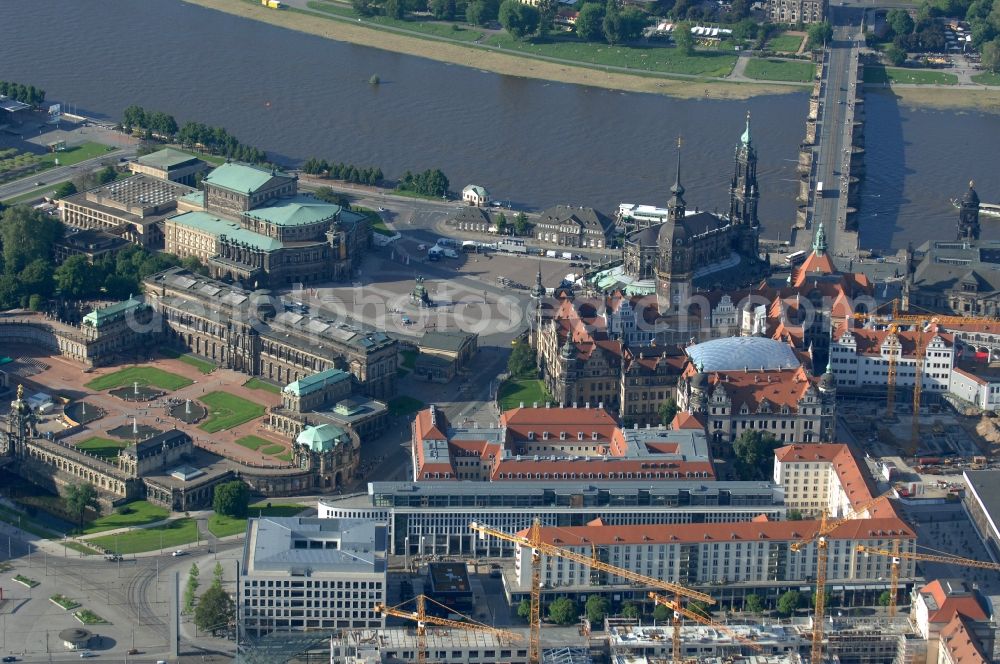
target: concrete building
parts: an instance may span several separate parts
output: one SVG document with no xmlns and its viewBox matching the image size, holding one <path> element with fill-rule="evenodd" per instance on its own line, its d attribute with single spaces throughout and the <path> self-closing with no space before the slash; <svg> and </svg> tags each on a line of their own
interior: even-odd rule
<svg viewBox="0 0 1000 664">
<path fill-rule="evenodd" d="M 279 384 L 287 384 L 328 369 L 341 369 L 351 373 L 364 394 L 375 399 L 388 399 L 395 395 L 398 343 L 381 332 L 368 332 L 343 324 L 336 324 L 318 317 L 285 311 L 277 312 L 282 306 L 266 292 L 253 292 L 179 268 L 172 268 L 144 280 L 148 301 L 164 320 L 165 334 L 168 342 L 229 368 Z"/>
<path fill-rule="evenodd" d="M 767 11 L 768 19 L 774 23 L 792 24 L 801 23 L 808 24 L 822 22 L 825 18 L 828 5 L 826 0 L 767 0 Z"/>
<path fill-rule="evenodd" d="M 195 156 L 172 148 L 166 148 L 140 156 L 128 163 L 129 170 L 135 174 L 142 174 L 194 187 L 196 184 L 196 176 L 208 169 L 207 163 Z"/>
<path fill-rule="evenodd" d="M 512 643 L 493 634 L 437 627 L 430 625 L 426 632 L 427 661 L 454 664 L 529 664 L 527 638 Z M 409 626 L 388 628 L 383 630 L 361 630 L 354 632 L 347 632 L 332 641 L 330 664 L 409 664 L 418 660 L 417 651 L 419 642 L 414 628 Z M 543 664 L 549 664 L 549 660 L 543 660 Z"/>
<path fill-rule="evenodd" d="M 1000 470 L 965 470 L 963 474 L 965 489 L 963 500 L 964 507 L 993 560 L 1000 560 L 1000 503 Z"/>
<path fill-rule="evenodd" d="M 417 342 L 419 353 L 414 365 L 414 375 L 424 380 L 445 383 L 450 381 L 461 371 L 466 370 L 478 351 L 478 334 L 455 331 L 427 331 Z"/>
<path fill-rule="evenodd" d="M 66 227 L 63 237 L 56 241 L 53 246 L 53 252 L 56 263 L 61 263 L 70 257 L 76 255 L 85 255 L 91 264 L 105 257 L 112 257 L 119 251 L 129 245 L 128 241 L 120 236 L 110 232 L 91 228 L 85 229 Z"/>
<path fill-rule="evenodd" d="M 479 539 L 468 524 L 476 520 L 511 533 L 529 527 L 536 516 L 549 525 L 581 526 L 596 519 L 614 525 L 694 524 L 748 521 L 762 515 L 774 521 L 785 519 L 782 489 L 767 482 L 707 482 L 688 480 L 653 483 L 635 480 L 613 482 L 588 480 L 545 482 L 515 480 L 498 483 L 439 481 L 370 483 L 366 493 L 320 498 L 317 513 L 324 518 L 363 518 L 388 524 L 391 554 L 409 556 L 439 555 L 443 556 L 512 557 L 515 546 L 503 540 Z"/>
<path fill-rule="evenodd" d="M 361 216 L 315 198 L 297 193 L 297 179 L 279 172 L 239 163 L 226 163 L 213 170 L 201 183 L 204 192 L 202 208 L 189 211 L 170 218 L 165 223 L 166 250 L 181 257 L 194 256 L 206 263 L 214 277 L 234 281 L 253 288 L 344 279 L 349 274 L 358 255 L 348 248 L 368 247 L 370 240 L 370 231 Z"/>
<path fill-rule="evenodd" d="M 164 220 L 176 212 L 179 199 L 196 191 L 189 186 L 144 174 L 138 174 L 127 178 L 102 185 L 88 191 L 74 194 L 58 201 L 61 221 L 68 226 L 84 229 L 95 229 L 104 230 L 151 250 L 164 249 Z"/>
<path fill-rule="evenodd" d="M 607 217 L 595 209 L 591 208 L 558 205 L 542 211 L 533 223 L 533 232 L 538 243 L 570 248 L 604 249 L 607 245 L 613 225 Z"/>
<path fill-rule="evenodd" d="M 724 632 L 714 628 L 691 623 L 681 626 L 681 654 L 685 661 L 703 662 L 710 658 L 720 658 L 725 661 L 739 661 L 739 656 L 751 652 L 732 635 L 753 641 L 762 649 L 752 660 L 756 664 L 758 658 L 784 656 L 786 662 L 797 663 L 799 655 L 808 655 L 811 644 L 811 631 L 806 626 L 769 624 L 756 625 L 731 623 L 726 625 L 730 632 Z M 609 626 L 608 639 L 611 652 L 634 657 L 641 656 L 669 661 L 672 656 L 672 628 L 668 625 L 640 625 Z"/>
<path fill-rule="evenodd" d="M 662 428 L 620 429 L 610 414 L 600 408 L 549 408 L 529 407 L 515 408 L 502 413 L 497 428 L 459 428 L 451 426 L 442 411 L 432 406 L 417 413 L 412 428 L 411 448 L 413 481 L 444 480 L 470 480 L 482 482 L 503 482 L 513 480 L 533 480 L 546 482 L 592 480 L 607 481 L 716 479 L 704 432 L 695 430 L 673 431 Z"/>
<path fill-rule="evenodd" d="M 383 525 L 361 520 L 304 518 L 300 517 L 249 518 L 241 562 L 238 592 L 240 608 L 239 615 L 244 630 L 256 636 L 275 630 L 344 629 L 384 628 L 384 617 L 375 608 L 386 600 L 386 531 Z"/>
<path fill-rule="evenodd" d="M 715 446 L 727 446 L 746 430 L 767 431 L 781 442 L 818 442 L 832 440 L 835 417 L 836 387 L 829 372 L 818 379 L 803 367 L 796 353 L 787 343 L 759 337 L 733 337 L 702 342 L 685 349 L 690 361 L 679 379 L 677 391 L 678 408 L 698 418 Z"/>
<path fill-rule="evenodd" d="M 857 328 L 845 323 L 835 333 L 831 343 L 830 364 L 838 389 L 851 390 L 873 389 L 881 393 L 887 385 L 889 357 L 895 355 L 895 380 L 897 387 L 914 387 L 918 362 L 922 366 L 921 379 L 923 391 L 942 393 L 948 391 L 954 362 L 954 347 L 952 335 L 942 331 L 933 325 L 921 330 L 900 330 L 893 333 L 886 329 Z"/>
<path fill-rule="evenodd" d="M 813 536 L 819 527 L 819 521 L 772 521 L 757 519 L 750 522 L 632 526 L 608 525 L 599 520 L 580 527 L 541 527 L 541 541 L 642 574 L 706 592 L 727 603 L 740 602 L 749 593 L 761 594 L 769 603 L 788 590 L 798 590 L 816 577 L 816 542 L 811 542 L 799 552 L 791 551 L 791 544 Z M 857 553 L 857 545 L 885 548 L 898 539 L 901 552 L 915 552 L 917 535 L 895 514 L 887 517 L 848 520 L 828 534 L 828 580 L 832 594 L 847 604 L 858 602 L 874 603 L 881 592 L 889 587 L 891 560 Z M 551 595 L 567 595 L 578 598 L 591 593 L 621 594 L 621 598 L 641 598 L 649 588 L 636 588 L 636 584 L 608 573 L 592 572 L 589 566 L 543 555 L 541 579 Z M 531 551 L 518 547 L 513 575 L 507 579 L 507 592 L 516 602 L 531 588 Z M 900 565 L 900 583 L 905 589 L 916 577 L 914 560 L 903 559 Z"/>
</svg>

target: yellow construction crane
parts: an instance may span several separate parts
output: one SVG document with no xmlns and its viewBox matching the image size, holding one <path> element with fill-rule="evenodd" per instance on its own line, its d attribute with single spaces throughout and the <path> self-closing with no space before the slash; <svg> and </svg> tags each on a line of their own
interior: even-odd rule
<svg viewBox="0 0 1000 664">
<path fill-rule="evenodd" d="M 685 608 L 681 604 L 681 598 L 677 595 L 674 600 L 649 591 L 648 596 L 656 604 L 665 606 L 673 611 L 672 660 L 674 664 L 682 664 L 680 652 L 681 642 L 681 618 L 684 617 L 704 625 L 710 626 L 729 635 L 736 641 L 743 645 L 758 651 L 763 651 L 762 647 L 752 640 L 741 636 L 726 626 L 715 622 L 707 617 Z"/>
<path fill-rule="evenodd" d="M 666 590 L 676 595 L 698 600 L 707 604 L 716 604 L 715 600 L 709 595 L 672 583 L 620 568 L 598 560 L 596 548 L 593 548 L 591 556 L 581 554 L 541 541 L 540 520 L 536 517 L 528 531 L 528 538 L 509 534 L 474 522 L 470 524 L 470 528 L 479 533 L 480 539 L 490 536 L 531 549 L 531 560 L 532 568 L 529 655 L 529 664 L 537 664 L 541 661 L 540 644 L 540 597 L 541 555 L 563 558 L 589 567 L 593 570 L 600 571 L 620 577 L 632 582 Z"/>
<path fill-rule="evenodd" d="M 818 529 L 813 533 L 791 544 L 790 549 L 794 552 L 799 552 L 815 541 L 817 550 L 816 589 L 814 596 L 814 610 L 811 655 L 811 664 L 821 664 L 823 649 L 822 645 L 825 613 L 825 598 L 827 567 L 827 545 L 826 536 L 842 524 L 853 519 L 858 518 L 876 504 L 892 495 L 892 490 L 854 508 L 852 512 L 838 519 L 827 521 L 826 512 L 822 513 Z"/>
<path fill-rule="evenodd" d="M 910 559 L 918 561 L 935 562 L 1000 571 L 1000 564 L 955 556 L 927 554 L 900 551 L 900 540 L 893 540 L 893 549 L 889 550 L 858 545 L 856 550 L 861 553 L 879 555 L 891 558 L 891 582 L 889 612 L 890 617 L 895 616 L 897 608 L 897 598 L 899 579 L 899 565 L 901 559 Z"/>
<path fill-rule="evenodd" d="M 388 616 L 393 616 L 416 621 L 417 647 L 417 664 L 425 664 L 427 655 L 426 638 L 426 624 L 491 634 L 510 641 L 517 641 L 522 639 L 521 635 L 507 630 L 499 629 L 474 621 L 469 618 L 469 622 L 462 622 L 437 617 L 426 612 L 426 602 L 430 601 L 450 613 L 454 613 L 453 609 L 445 606 L 422 594 L 397 606 L 391 607 L 380 604 L 376 606 L 376 610 Z M 400 608 L 414 600 L 416 604 L 416 610 L 407 610 Z"/>
</svg>

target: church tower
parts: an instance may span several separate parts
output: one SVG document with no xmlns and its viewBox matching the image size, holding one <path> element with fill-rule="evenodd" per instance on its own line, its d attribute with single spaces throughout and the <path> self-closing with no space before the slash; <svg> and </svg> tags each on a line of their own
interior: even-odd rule
<svg viewBox="0 0 1000 664">
<path fill-rule="evenodd" d="M 675 183 L 671 188 L 672 196 L 668 203 L 668 219 L 660 225 L 657 237 L 658 256 L 655 271 L 658 308 L 661 314 L 676 314 L 685 310 L 690 291 L 693 275 L 690 242 L 684 222 L 686 205 L 683 196 L 685 190 L 680 181 L 680 150 L 681 142 L 678 138 L 677 169 Z"/>
<path fill-rule="evenodd" d="M 978 240 L 980 235 L 979 212 L 980 200 L 974 188 L 974 182 L 970 181 L 968 190 L 961 201 L 960 208 L 957 232 L 957 237 L 958 241 Z"/>
<path fill-rule="evenodd" d="M 19 385 L 17 389 L 17 399 L 10 403 L 11 407 L 7 417 L 7 430 L 0 438 L 0 454 L 7 456 L 21 456 L 25 454 L 25 446 L 29 438 L 37 435 L 35 415 L 24 398 L 24 385 Z"/>
<path fill-rule="evenodd" d="M 676 223 L 684 218 L 686 209 L 686 203 L 683 198 L 685 189 L 681 183 L 681 172 L 680 151 L 682 139 L 678 136 L 677 149 L 677 162 L 675 182 L 670 189 L 672 195 L 667 204 L 668 213 L 668 219 L 672 222 Z"/>
<path fill-rule="evenodd" d="M 756 153 L 752 145 L 750 123 L 750 115 L 748 111 L 746 119 L 746 128 L 735 151 L 735 168 L 731 183 L 729 219 L 731 223 L 745 225 L 756 229 L 759 225 L 757 211 L 759 196 L 756 174 L 757 164 L 757 158 Z"/>
</svg>

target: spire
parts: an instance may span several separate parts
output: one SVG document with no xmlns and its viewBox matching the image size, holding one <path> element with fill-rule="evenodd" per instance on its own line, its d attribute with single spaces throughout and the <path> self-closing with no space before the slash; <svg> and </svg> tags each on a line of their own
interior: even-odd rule
<svg viewBox="0 0 1000 664">
<path fill-rule="evenodd" d="M 746 146 L 750 146 L 751 142 L 750 117 L 750 112 L 748 109 L 746 117 L 746 127 L 744 132 L 741 137 L 741 143 Z"/>
<path fill-rule="evenodd" d="M 817 230 L 814 240 L 813 247 L 813 251 L 815 255 L 820 256 L 824 255 L 827 250 L 827 244 L 823 222 L 821 222 Z"/>
<path fill-rule="evenodd" d="M 675 198 L 681 198 L 685 192 L 685 190 L 681 183 L 681 155 L 682 137 L 678 136 L 677 143 L 677 161 L 675 182 L 671 188 L 670 191 L 674 194 Z"/>
<path fill-rule="evenodd" d="M 535 284 L 531 290 L 531 296 L 535 298 L 541 298 L 545 296 L 545 289 L 542 282 L 541 268 L 539 262 L 538 272 L 537 270 Z"/>
</svg>

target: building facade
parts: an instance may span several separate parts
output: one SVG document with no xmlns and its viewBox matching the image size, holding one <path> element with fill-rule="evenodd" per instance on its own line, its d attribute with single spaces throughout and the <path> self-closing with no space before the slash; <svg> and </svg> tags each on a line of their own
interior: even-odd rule
<svg viewBox="0 0 1000 664">
<path fill-rule="evenodd" d="M 298 631 L 313 629 L 363 629 L 384 627 L 384 617 L 375 609 L 386 601 L 386 531 L 383 525 L 361 520 L 290 517 L 249 518 L 240 569 L 238 593 L 240 608 L 239 615 L 244 630 L 256 636 L 277 630 Z"/>
<path fill-rule="evenodd" d="M 533 233 L 538 243 L 570 248 L 604 249 L 607 245 L 612 222 L 600 212 L 592 208 L 558 205 L 542 211 L 533 222 Z"/>
<path fill-rule="evenodd" d="M 154 152 L 140 156 L 128 163 L 129 170 L 135 174 L 142 174 L 191 186 L 196 186 L 196 176 L 208 169 L 208 164 L 194 155 L 170 148 L 165 148 Z"/>
<path fill-rule="evenodd" d="M 874 498 L 874 484 L 857 454 L 847 444 L 833 443 L 816 444 L 793 444 L 776 449 L 774 457 L 774 482 L 783 487 L 786 507 L 810 518 L 816 518 L 824 514 L 832 518 L 840 518 L 851 514 L 855 506 L 867 503 Z"/>
<path fill-rule="evenodd" d="M 808 24 L 822 22 L 825 18 L 828 5 L 826 0 L 768 0 L 767 7 L 767 12 L 769 20 L 774 23 L 791 24 L 801 23 Z"/>
</svg>

